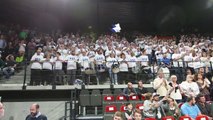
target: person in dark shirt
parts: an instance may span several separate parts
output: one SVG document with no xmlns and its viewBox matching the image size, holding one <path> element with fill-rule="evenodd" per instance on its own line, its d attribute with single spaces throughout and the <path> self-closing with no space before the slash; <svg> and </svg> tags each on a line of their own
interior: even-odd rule
<svg viewBox="0 0 213 120">
<path fill-rule="evenodd" d="M 212 110 L 211 111 L 211 106 L 208 102 L 207 104 L 205 96 L 206 95 L 200 94 L 199 93 L 196 99 L 198 99 L 196 101 L 198 102 L 196 103 L 201 112 L 201 114 L 206 115 L 209 117 L 213 117 L 211 112 Z"/>
<path fill-rule="evenodd" d="M 141 79 L 139 82 L 138 80 L 138 88 L 136 90 L 138 97 L 139 95 L 140 100 L 141 98 L 146 96 L 146 92 L 147 94 L 148 92 L 147 88 L 145 88 L 143 87 L 143 83 Z"/>
<path fill-rule="evenodd" d="M 134 89 L 131 82 L 128 82 L 127 87 L 128 88 L 124 88 L 123 93 L 123 95 L 127 97 L 127 99 L 131 96 L 133 96 L 137 94 L 136 89 L 135 91 L 135 87 Z"/>
<path fill-rule="evenodd" d="M 7 56 L 6 59 L 6 64 L 5 62 L 6 66 L 7 67 L 3 68 L 3 73 L 5 74 L 5 78 L 8 79 L 9 79 L 11 75 L 13 75 L 15 70 L 16 64 L 15 59 L 14 61 L 14 56 L 11 54 Z"/>
<path fill-rule="evenodd" d="M 25 120 L 47 120 L 47 117 L 45 115 L 41 114 L 41 112 L 39 110 L 39 104 L 35 103 L 31 105 L 30 109 L 30 113 L 26 118 Z"/>
</svg>

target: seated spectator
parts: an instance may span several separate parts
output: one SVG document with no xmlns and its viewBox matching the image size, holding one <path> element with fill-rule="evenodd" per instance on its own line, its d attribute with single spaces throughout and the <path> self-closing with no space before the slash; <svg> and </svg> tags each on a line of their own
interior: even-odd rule
<svg viewBox="0 0 213 120">
<path fill-rule="evenodd" d="M 139 109 L 135 109 L 133 115 L 133 120 L 142 120 L 142 115 L 140 110 Z"/>
<path fill-rule="evenodd" d="M 197 97 L 196 101 L 197 100 L 196 106 L 197 105 L 200 110 L 201 114 L 206 115 L 210 117 L 213 117 L 213 114 L 210 112 L 212 112 L 211 108 L 211 104 L 207 103 L 206 100 L 205 95 L 201 94 L 200 93 Z"/>
<path fill-rule="evenodd" d="M 122 113 L 119 111 L 115 112 L 115 114 L 113 116 L 113 120 L 124 120 L 122 116 Z"/>
<path fill-rule="evenodd" d="M 7 56 L 6 59 L 6 66 L 7 67 L 3 68 L 3 73 L 5 74 L 5 78 L 8 79 L 12 76 L 10 75 L 13 75 L 16 67 L 16 63 L 14 59 L 14 56 L 11 54 Z"/>
<path fill-rule="evenodd" d="M 17 64 L 17 68 L 16 66 L 17 70 L 16 68 L 17 71 L 21 70 L 24 65 L 24 53 L 23 52 L 19 52 L 18 56 L 16 56 L 15 60 Z"/>
<path fill-rule="evenodd" d="M 125 95 L 127 99 L 131 96 L 138 94 L 137 93 L 135 89 L 134 87 L 133 89 L 133 86 L 131 82 L 128 82 L 127 87 L 128 88 L 124 88 L 123 93 L 124 97 Z"/>
<path fill-rule="evenodd" d="M 202 115 L 201 112 L 198 107 L 195 103 L 196 101 L 195 102 L 195 97 L 192 96 L 187 98 L 187 102 L 186 102 L 181 106 L 181 110 L 182 114 L 190 117 L 194 120 L 197 116 Z"/>
<path fill-rule="evenodd" d="M 131 103 L 127 103 L 126 105 L 126 109 L 125 116 L 126 120 L 132 120 L 133 118 L 133 105 Z"/>
<path fill-rule="evenodd" d="M 2 59 L 1 54 L 0 56 L 0 76 L 4 75 L 3 74 L 3 73 L 2 69 L 5 67 L 5 63 Z"/>
<path fill-rule="evenodd" d="M 165 112 L 166 116 L 172 116 L 177 120 L 180 116 L 181 115 L 180 111 L 176 102 L 173 98 L 168 98 L 167 101 L 168 104 L 165 106 L 163 108 Z"/>
<path fill-rule="evenodd" d="M 138 83 L 138 88 L 136 89 L 137 93 L 137 94 L 141 100 L 142 95 L 144 98 L 147 92 L 148 94 L 148 92 L 147 88 L 145 88 L 143 87 L 143 83 L 141 79 Z"/>
<path fill-rule="evenodd" d="M 145 97 L 146 101 L 145 99 L 144 104 L 143 114 L 145 118 L 156 118 L 157 108 L 158 106 L 154 104 L 152 104 L 152 94 L 151 93 L 147 93 Z"/>
</svg>

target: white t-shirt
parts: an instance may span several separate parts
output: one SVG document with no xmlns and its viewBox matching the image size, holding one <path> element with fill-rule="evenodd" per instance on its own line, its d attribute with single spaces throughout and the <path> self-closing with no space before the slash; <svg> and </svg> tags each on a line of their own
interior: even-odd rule
<svg viewBox="0 0 213 120">
<path fill-rule="evenodd" d="M 129 56 L 128 59 L 129 68 L 132 68 L 136 66 L 136 62 L 139 60 L 134 56 Z"/>
<path fill-rule="evenodd" d="M 55 61 L 54 68 L 56 70 L 62 70 L 63 65 L 61 61 Z"/>
<path fill-rule="evenodd" d="M 103 54 L 99 55 L 101 54 L 96 54 L 94 59 L 95 59 L 97 65 L 103 64 L 105 61 L 105 56 Z"/>
<path fill-rule="evenodd" d="M 42 54 L 38 55 L 39 54 L 34 54 L 31 59 L 31 61 L 34 61 L 31 66 L 31 69 L 42 69 L 42 66 L 40 62 L 44 59 L 43 55 Z"/>
<path fill-rule="evenodd" d="M 70 70 L 77 69 L 77 66 L 78 56 L 74 55 L 68 55 L 65 59 L 67 62 L 67 70 Z"/>
<path fill-rule="evenodd" d="M 48 61 L 44 61 L 42 65 L 43 69 L 52 70 L 52 64 Z"/>
<path fill-rule="evenodd" d="M 151 54 L 152 53 L 152 49 L 151 46 L 146 45 L 145 48 L 147 54 Z"/>
<path fill-rule="evenodd" d="M 118 60 L 120 64 L 119 68 L 121 72 L 128 72 L 128 66 L 126 62 L 124 61 L 127 61 L 120 58 L 119 60 Z"/>
<path fill-rule="evenodd" d="M 147 55 L 141 55 L 138 59 L 138 61 L 140 61 L 142 66 L 148 66 L 148 64 L 149 60 Z"/>
<path fill-rule="evenodd" d="M 80 70 L 84 71 L 85 69 L 91 67 L 89 66 L 90 60 L 88 56 L 80 56 L 79 58 L 79 62 L 83 68 Z"/>
<path fill-rule="evenodd" d="M 107 63 L 106 64 L 107 68 L 111 68 L 113 64 L 118 64 L 118 60 L 115 58 L 108 57 L 107 59 Z"/>
<path fill-rule="evenodd" d="M 186 96 L 190 96 L 190 94 L 196 97 L 200 92 L 199 88 L 196 82 L 192 82 L 190 83 L 186 81 L 182 82 L 180 85 L 181 89 L 185 92 Z"/>
<path fill-rule="evenodd" d="M 193 59 L 192 56 L 188 55 L 184 56 L 184 62 L 187 64 L 184 66 L 194 67 L 193 63 Z M 186 63 L 187 62 L 189 63 Z"/>
<path fill-rule="evenodd" d="M 181 56 L 181 54 L 174 53 L 172 56 L 173 64 L 174 67 L 183 67 L 183 63 L 182 59 L 179 59 Z M 178 60 L 174 60 L 174 59 L 178 59 Z"/>
</svg>

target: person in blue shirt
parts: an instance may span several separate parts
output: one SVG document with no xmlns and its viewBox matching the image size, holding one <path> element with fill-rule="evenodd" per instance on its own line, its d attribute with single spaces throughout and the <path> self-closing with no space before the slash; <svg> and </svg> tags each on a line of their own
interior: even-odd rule
<svg viewBox="0 0 213 120">
<path fill-rule="evenodd" d="M 193 119 L 194 119 L 198 116 L 202 114 L 201 113 L 198 107 L 195 103 L 196 103 L 195 98 L 196 97 L 188 97 L 187 100 L 188 101 L 181 106 L 181 111 L 183 115 L 191 117 Z"/>
<path fill-rule="evenodd" d="M 171 59 L 167 58 L 167 54 L 165 53 L 164 52 L 163 57 L 164 58 L 160 59 L 161 64 L 167 66 L 165 67 L 170 67 L 171 65 Z"/>
</svg>

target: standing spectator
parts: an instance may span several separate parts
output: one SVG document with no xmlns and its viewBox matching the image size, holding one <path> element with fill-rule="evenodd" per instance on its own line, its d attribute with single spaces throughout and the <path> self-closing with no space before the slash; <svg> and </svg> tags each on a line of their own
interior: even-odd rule
<svg viewBox="0 0 213 120">
<path fill-rule="evenodd" d="M 10 75 L 13 75 L 15 70 L 16 64 L 15 59 L 14 61 L 14 56 L 11 54 L 9 54 L 6 58 L 6 66 L 7 67 L 3 68 L 3 73 L 5 74 L 5 78 L 8 79 L 12 76 Z"/>
<path fill-rule="evenodd" d="M 138 94 L 137 93 L 135 89 L 134 87 L 133 89 L 133 86 L 131 82 L 128 82 L 127 87 L 128 88 L 124 88 L 123 93 L 123 95 L 127 97 L 128 98 L 131 96 Z"/>
<path fill-rule="evenodd" d="M 197 97 L 197 103 L 196 104 L 200 110 L 203 115 L 206 115 L 210 117 L 213 117 L 213 112 L 211 106 L 211 104 L 207 103 L 206 100 L 205 95 L 201 94 L 200 93 Z"/>
<path fill-rule="evenodd" d="M 158 76 L 154 81 L 153 86 L 154 84 L 154 88 L 157 92 L 157 94 L 159 94 L 161 96 L 166 96 L 167 93 L 169 88 L 167 80 L 164 78 L 164 75 L 163 70 L 159 70 L 158 75 Z"/>
<path fill-rule="evenodd" d="M 182 114 L 190 117 L 194 120 L 197 116 L 202 115 L 198 107 L 195 103 L 196 101 L 195 102 L 195 97 L 188 97 L 187 100 L 187 102 L 186 102 L 181 106 L 181 110 Z"/>
<path fill-rule="evenodd" d="M 4 117 L 4 106 L 0 101 L 0 120 Z"/>
<path fill-rule="evenodd" d="M 170 87 L 173 88 L 173 89 L 170 95 L 171 98 L 174 99 L 179 103 L 181 102 L 182 98 L 182 94 L 181 93 L 182 91 L 180 87 L 177 82 L 177 76 L 175 75 L 173 75 L 169 78 L 171 78 L 171 82 L 169 84 Z"/>
<path fill-rule="evenodd" d="M 39 110 L 40 107 L 39 104 L 35 103 L 31 105 L 30 109 L 30 113 L 26 118 L 25 120 L 47 120 L 47 117 L 45 115 L 41 114 L 41 112 Z"/>
<path fill-rule="evenodd" d="M 110 56 L 107 58 L 107 62 L 106 65 L 109 71 L 109 75 L 111 80 L 111 84 L 117 85 L 118 83 L 117 78 L 118 80 L 117 76 L 117 73 L 115 73 L 113 72 L 113 68 L 116 67 L 118 68 L 119 66 L 118 60 L 115 58 L 115 54 L 113 52 L 111 54 L 110 52 Z"/>
<path fill-rule="evenodd" d="M 205 97 L 209 102 L 210 98 L 210 93 L 209 89 L 210 85 L 210 81 L 206 78 L 207 79 L 202 78 L 204 77 L 199 73 L 195 75 L 195 82 L 198 84 L 200 92 L 201 93 L 206 96 Z"/>
<path fill-rule="evenodd" d="M 118 60 L 120 64 L 119 68 L 120 68 L 119 76 L 119 80 L 123 82 L 124 84 L 125 82 L 128 78 L 128 61 L 127 60 L 129 59 L 127 59 L 125 54 L 123 53 L 121 53 L 120 56 L 119 60 Z"/>
<path fill-rule="evenodd" d="M 199 88 L 196 82 L 193 81 L 193 78 L 195 78 L 191 75 L 187 75 L 186 80 L 187 81 L 183 81 L 180 85 L 181 89 L 183 90 L 183 94 L 187 97 L 194 96 L 195 97 L 200 93 Z"/>
</svg>

